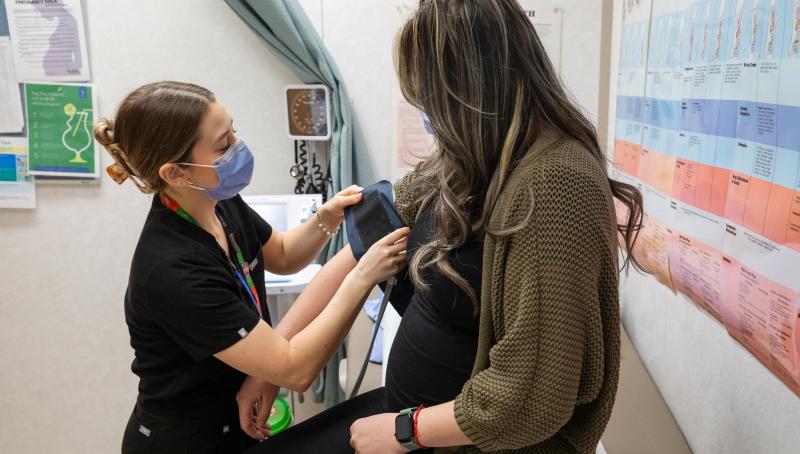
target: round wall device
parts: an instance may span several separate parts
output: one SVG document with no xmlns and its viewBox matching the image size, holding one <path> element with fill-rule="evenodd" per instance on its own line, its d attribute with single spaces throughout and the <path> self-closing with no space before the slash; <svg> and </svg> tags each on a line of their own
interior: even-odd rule
<svg viewBox="0 0 800 454">
<path fill-rule="evenodd" d="M 325 85 L 290 85 L 285 88 L 289 137 L 296 140 L 328 140 L 331 134 L 330 128 L 329 90 Z"/>
</svg>

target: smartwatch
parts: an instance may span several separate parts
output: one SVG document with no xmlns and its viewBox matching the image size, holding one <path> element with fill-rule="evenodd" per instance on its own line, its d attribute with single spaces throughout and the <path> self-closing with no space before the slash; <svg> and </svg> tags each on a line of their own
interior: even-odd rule
<svg viewBox="0 0 800 454">
<path fill-rule="evenodd" d="M 411 451 L 417 450 L 421 448 L 415 441 L 414 432 L 414 413 L 417 408 L 408 408 L 401 411 L 395 419 L 395 438 L 403 447 Z"/>
</svg>

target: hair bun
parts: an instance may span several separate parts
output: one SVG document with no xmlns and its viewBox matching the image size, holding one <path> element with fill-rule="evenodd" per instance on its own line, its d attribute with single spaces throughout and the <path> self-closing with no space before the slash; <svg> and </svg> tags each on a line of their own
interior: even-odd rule
<svg viewBox="0 0 800 454">
<path fill-rule="evenodd" d="M 115 142 L 114 137 L 114 120 L 108 117 L 103 117 L 94 124 L 93 131 L 96 140 L 102 145 L 107 147 Z"/>
</svg>

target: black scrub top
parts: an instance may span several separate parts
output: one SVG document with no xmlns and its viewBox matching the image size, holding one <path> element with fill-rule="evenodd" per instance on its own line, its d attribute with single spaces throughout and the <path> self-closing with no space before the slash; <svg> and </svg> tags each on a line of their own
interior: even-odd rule
<svg viewBox="0 0 800 454">
<path fill-rule="evenodd" d="M 246 336 L 256 325 L 259 319 L 257 310 L 246 290 L 235 275 L 225 253 L 211 234 L 174 213 L 163 205 L 159 196 L 155 196 L 133 257 L 125 303 L 125 315 L 135 355 L 131 370 L 140 378 L 137 404 L 150 412 L 180 414 L 186 412 L 214 414 L 215 408 L 228 408 L 246 375 L 217 360 L 213 355 L 231 346 Z M 217 204 L 217 214 L 226 224 L 228 233 L 232 232 L 247 262 L 251 263 L 251 273 L 261 304 L 263 313 L 268 323 L 262 248 L 271 235 L 273 229 L 238 196 Z M 229 245 L 231 261 L 237 265 L 232 246 Z"/>
</svg>

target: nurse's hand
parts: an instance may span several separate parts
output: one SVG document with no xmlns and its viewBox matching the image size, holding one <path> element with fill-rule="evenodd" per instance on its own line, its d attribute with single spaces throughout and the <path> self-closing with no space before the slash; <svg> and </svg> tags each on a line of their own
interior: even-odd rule
<svg viewBox="0 0 800 454">
<path fill-rule="evenodd" d="M 394 276 L 406 267 L 406 259 L 407 237 L 410 230 L 406 226 L 389 234 L 374 244 L 363 256 L 353 271 L 354 276 L 366 285 L 371 286 L 384 282 Z"/>
<path fill-rule="evenodd" d="M 271 435 L 270 428 L 266 421 L 270 414 L 275 399 L 279 391 L 279 387 L 265 381 L 249 376 L 245 380 L 236 396 L 239 411 L 240 425 L 243 431 L 249 436 L 257 440 L 262 440 Z"/>
<path fill-rule="evenodd" d="M 330 232 L 335 232 L 344 220 L 344 211 L 346 207 L 360 203 L 363 198 L 361 192 L 363 188 L 356 185 L 351 186 L 339 192 L 335 196 L 320 207 L 318 211 L 319 219 Z"/>
</svg>

